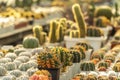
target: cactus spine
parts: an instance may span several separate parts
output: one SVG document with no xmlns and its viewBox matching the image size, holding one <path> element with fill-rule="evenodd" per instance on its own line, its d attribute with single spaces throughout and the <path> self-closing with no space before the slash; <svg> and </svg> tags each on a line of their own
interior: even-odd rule
<svg viewBox="0 0 120 80">
<path fill-rule="evenodd" d="M 81 38 L 84 38 L 86 33 L 86 26 L 83 16 L 82 11 L 79 5 L 80 4 L 74 4 L 72 7 L 72 11 L 74 15 L 74 18 L 76 22 L 79 27 L 80 35 Z"/>
<path fill-rule="evenodd" d="M 42 45 L 46 40 L 46 36 L 45 32 L 41 31 L 43 30 L 42 27 L 43 26 L 36 26 L 34 27 L 33 28 L 33 34 L 39 41 L 40 45 Z"/>
<path fill-rule="evenodd" d="M 51 43 L 55 43 L 57 41 L 56 32 L 56 31 L 58 24 L 56 21 L 52 21 L 50 22 L 50 26 L 49 39 L 50 44 Z"/>
</svg>

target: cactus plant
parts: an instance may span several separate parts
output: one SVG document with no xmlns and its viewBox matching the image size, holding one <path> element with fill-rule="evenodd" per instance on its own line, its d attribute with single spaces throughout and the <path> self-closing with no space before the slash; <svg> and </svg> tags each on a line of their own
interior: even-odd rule
<svg viewBox="0 0 120 80">
<path fill-rule="evenodd" d="M 76 22 L 79 27 L 80 35 L 81 38 L 84 38 L 86 34 L 86 26 L 85 21 L 83 17 L 82 11 L 79 5 L 80 4 L 75 4 L 72 6 L 72 10 L 74 17 L 74 18 Z"/>
<path fill-rule="evenodd" d="M 4 67 L 0 66 L 0 76 L 4 76 L 7 72 L 7 71 Z"/>
<path fill-rule="evenodd" d="M 81 59 L 82 54 L 77 50 L 70 50 L 70 52 L 73 56 L 73 63 L 78 63 L 82 60 Z"/>
<path fill-rule="evenodd" d="M 70 49 L 77 50 L 80 52 L 82 56 L 81 55 L 81 60 L 85 59 L 86 58 L 85 49 L 83 46 L 75 46 Z"/>
<path fill-rule="evenodd" d="M 115 63 L 113 67 L 113 70 L 116 72 L 120 72 L 120 62 L 116 63 Z"/>
<path fill-rule="evenodd" d="M 22 71 L 18 70 L 14 70 L 10 72 L 10 75 L 15 75 L 13 76 L 18 77 L 22 75 Z"/>
<path fill-rule="evenodd" d="M 100 28 L 94 27 L 88 27 L 87 30 L 87 36 L 90 37 L 99 37 L 103 36 L 103 32 Z"/>
<path fill-rule="evenodd" d="M 55 43 L 57 41 L 56 32 L 56 31 L 58 24 L 55 20 L 50 22 L 50 26 L 49 39 L 50 44 L 51 43 Z"/>
<path fill-rule="evenodd" d="M 95 17 L 104 16 L 110 20 L 111 20 L 111 18 L 113 15 L 111 7 L 105 6 L 101 6 L 96 9 L 94 15 L 95 13 Z"/>
<path fill-rule="evenodd" d="M 39 41 L 40 45 L 43 45 L 45 43 L 46 39 L 46 34 L 47 33 L 43 32 L 42 26 L 34 26 L 33 29 L 33 34 Z"/>
<path fill-rule="evenodd" d="M 39 46 L 39 42 L 37 38 L 33 37 L 26 37 L 24 38 L 22 43 L 24 48 L 37 48 Z"/>
<path fill-rule="evenodd" d="M 93 62 L 89 61 L 84 61 L 86 62 L 81 63 L 80 68 L 82 71 L 94 71 L 95 69 L 95 64 Z"/>
<path fill-rule="evenodd" d="M 76 43 L 77 44 L 75 45 L 82 46 L 86 49 L 84 50 L 93 49 L 91 45 L 90 45 L 86 42 L 80 42 Z"/>
<path fill-rule="evenodd" d="M 59 25 L 57 29 L 57 34 L 56 32 L 57 36 L 57 41 L 60 42 L 64 40 L 64 39 L 63 26 L 61 25 Z"/>
<path fill-rule="evenodd" d="M 6 68 L 8 71 L 15 70 L 17 66 L 16 65 L 14 62 L 8 62 L 10 63 L 6 63 Z"/>
<path fill-rule="evenodd" d="M 45 52 L 40 52 L 42 53 L 38 54 L 37 61 L 39 67 L 42 68 L 59 68 L 61 64 L 59 57 L 57 54 L 54 54 L 50 51 L 46 52 L 48 51 L 43 51 Z"/>
</svg>

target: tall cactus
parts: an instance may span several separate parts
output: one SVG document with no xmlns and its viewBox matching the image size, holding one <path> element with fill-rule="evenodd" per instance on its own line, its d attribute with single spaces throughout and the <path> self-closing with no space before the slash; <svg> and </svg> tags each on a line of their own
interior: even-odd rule
<svg viewBox="0 0 120 80">
<path fill-rule="evenodd" d="M 83 16 L 82 11 L 79 4 L 74 4 L 72 7 L 72 11 L 74 15 L 74 18 L 76 22 L 79 27 L 80 35 L 81 38 L 84 38 L 86 33 L 86 26 L 85 21 Z"/>
<path fill-rule="evenodd" d="M 43 33 L 42 29 L 43 31 L 42 26 L 36 26 L 34 27 L 33 28 L 33 35 L 37 38 L 38 38 L 40 45 L 43 45 L 45 41 L 45 36 L 46 38 L 44 31 Z"/>
<path fill-rule="evenodd" d="M 61 25 L 59 25 L 57 31 L 56 35 L 57 33 L 57 41 L 60 42 L 64 40 L 64 39 L 63 26 Z"/>
<path fill-rule="evenodd" d="M 49 39 L 50 44 L 51 43 L 55 43 L 57 41 L 56 32 L 56 31 L 58 24 L 55 20 L 50 22 L 50 26 Z"/>
</svg>

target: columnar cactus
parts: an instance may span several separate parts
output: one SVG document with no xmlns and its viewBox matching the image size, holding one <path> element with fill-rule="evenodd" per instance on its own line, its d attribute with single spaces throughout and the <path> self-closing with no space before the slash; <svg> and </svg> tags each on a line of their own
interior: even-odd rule
<svg viewBox="0 0 120 80">
<path fill-rule="evenodd" d="M 85 21 L 83 16 L 82 11 L 79 5 L 80 4 L 74 4 L 72 7 L 72 11 L 74 15 L 74 18 L 76 22 L 79 27 L 80 35 L 81 38 L 84 38 L 86 34 L 86 26 Z"/>
<path fill-rule="evenodd" d="M 58 24 L 56 21 L 52 21 L 50 22 L 50 26 L 49 39 L 50 44 L 51 43 L 55 43 L 57 41 L 56 32 L 56 31 Z"/>
<path fill-rule="evenodd" d="M 59 25 L 57 29 L 57 34 L 56 32 L 57 36 L 57 41 L 60 42 L 64 40 L 64 39 L 63 26 L 61 25 Z"/>
<path fill-rule="evenodd" d="M 33 34 L 39 41 L 40 45 L 43 45 L 45 43 L 46 39 L 46 34 L 47 33 L 43 32 L 42 26 L 34 26 L 33 29 Z"/>
<path fill-rule="evenodd" d="M 119 11 L 118 7 L 118 3 L 115 3 L 115 12 L 114 16 L 117 17 L 119 16 L 118 10 Z"/>
</svg>

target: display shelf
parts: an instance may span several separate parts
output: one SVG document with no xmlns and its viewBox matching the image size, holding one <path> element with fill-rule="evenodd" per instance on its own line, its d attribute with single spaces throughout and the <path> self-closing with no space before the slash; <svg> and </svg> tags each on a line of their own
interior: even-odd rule
<svg viewBox="0 0 120 80">
<path fill-rule="evenodd" d="M 20 40 L 24 38 L 23 37 L 31 33 L 32 33 L 32 27 L 35 25 L 43 25 L 41 26 L 48 24 L 49 24 L 50 20 L 57 19 L 62 17 L 62 12 L 56 12 L 54 13 L 43 19 L 42 19 L 35 21 L 33 25 L 29 25 L 18 29 L 16 29 L 12 31 L 4 33 L 1 35 L 0 36 L 0 45 L 3 45 L 12 43 Z"/>
</svg>

